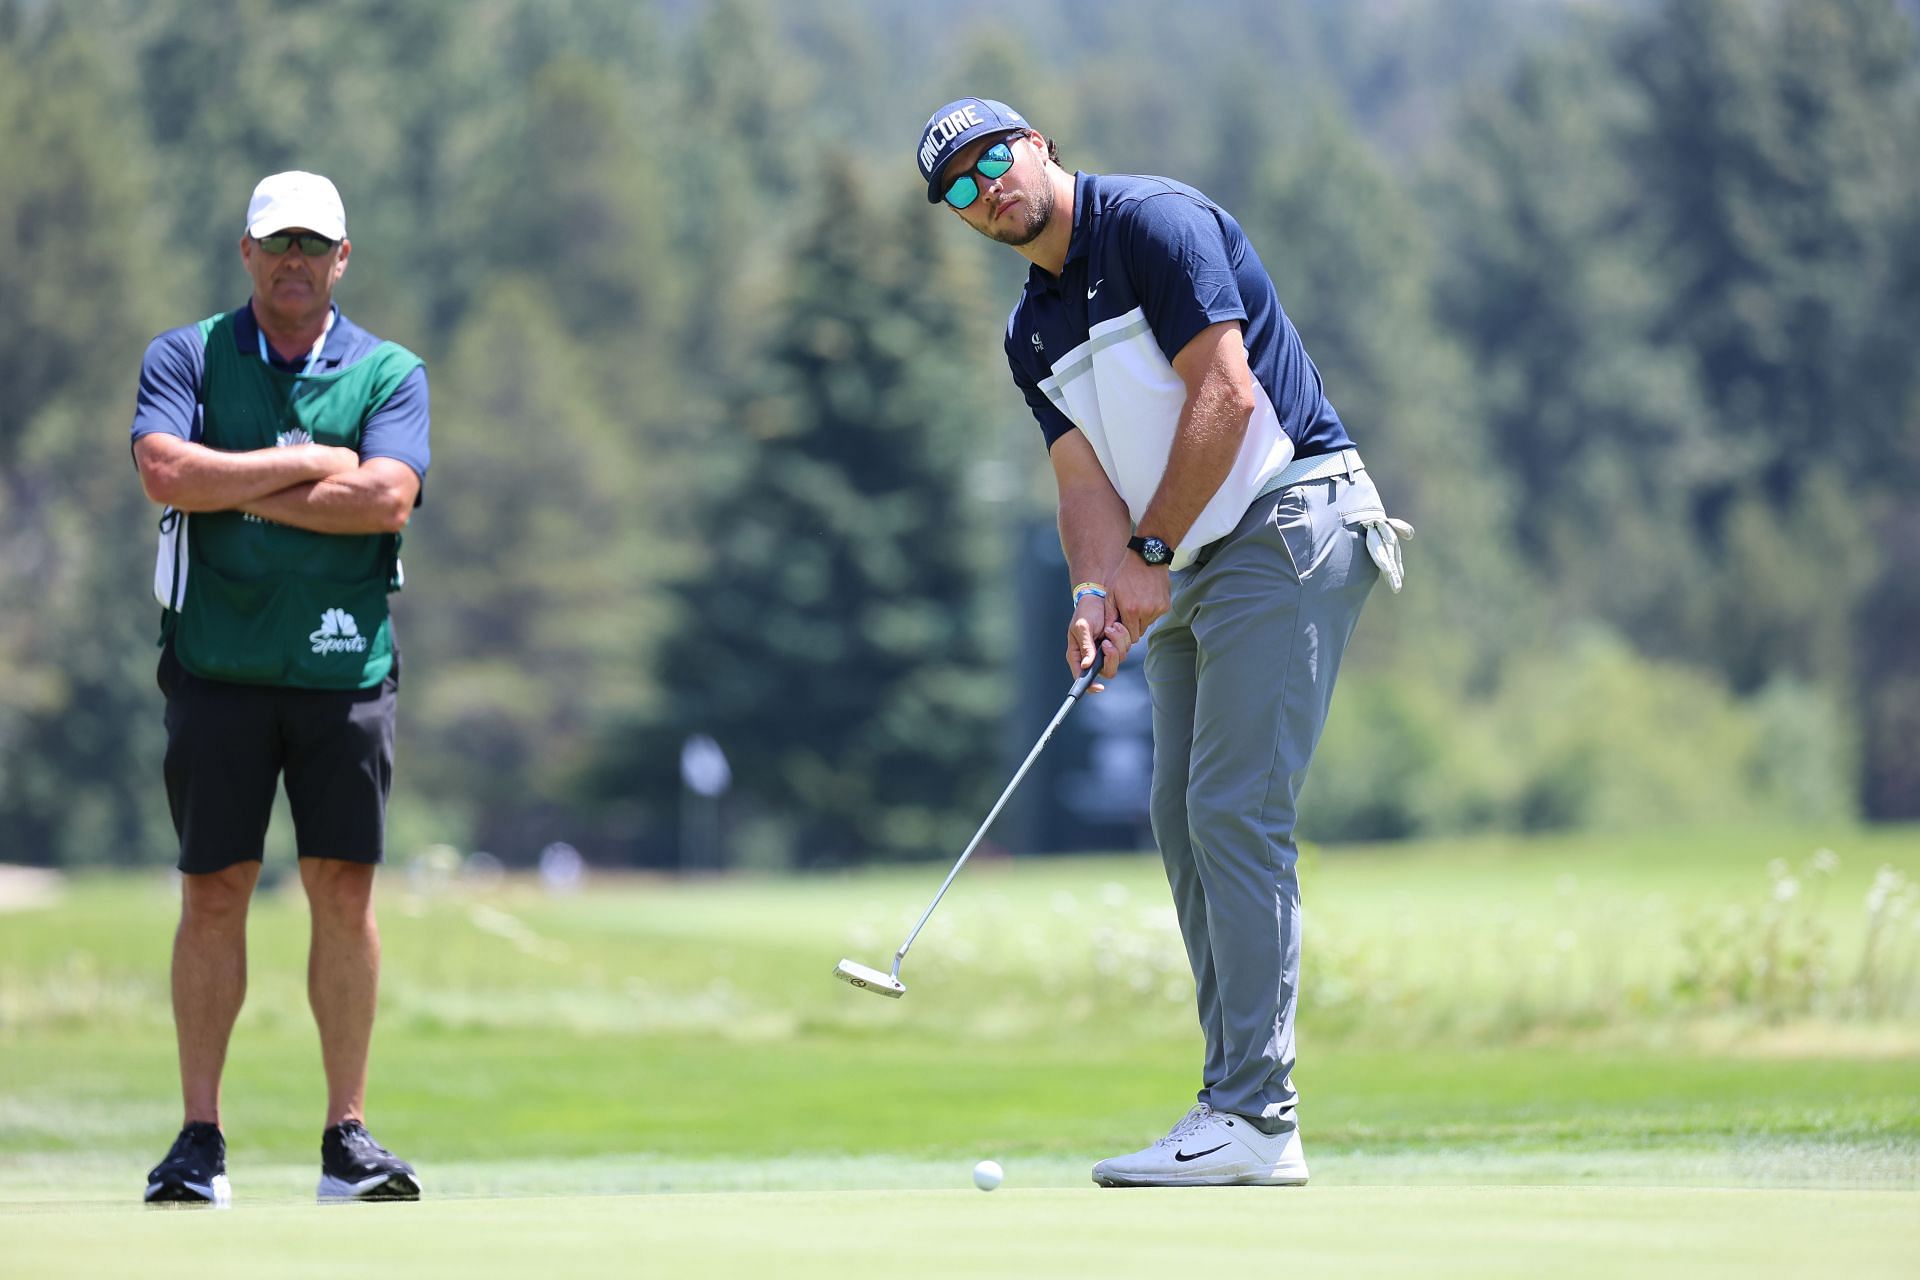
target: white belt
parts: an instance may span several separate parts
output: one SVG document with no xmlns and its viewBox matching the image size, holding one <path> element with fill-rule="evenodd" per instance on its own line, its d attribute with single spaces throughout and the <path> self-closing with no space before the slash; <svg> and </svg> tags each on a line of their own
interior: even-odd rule
<svg viewBox="0 0 1920 1280">
<path fill-rule="evenodd" d="M 1341 476 L 1351 479 L 1354 474 L 1366 469 L 1357 449 L 1349 448 L 1334 453 L 1296 459 L 1269 480 L 1256 495 L 1256 499 L 1298 484 Z"/>
</svg>

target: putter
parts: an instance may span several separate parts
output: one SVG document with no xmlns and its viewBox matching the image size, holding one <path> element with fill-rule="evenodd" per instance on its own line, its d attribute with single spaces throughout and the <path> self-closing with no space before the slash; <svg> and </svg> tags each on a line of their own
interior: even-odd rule
<svg viewBox="0 0 1920 1280">
<path fill-rule="evenodd" d="M 1104 662 L 1105 651 L 1102 647 L 1095 662 L 1074 681 L 1066 698 L 948 874 L 930 903 L 894 955 L 891 972 L 883 972 L 844 958 L 833 969 L 834 976 L 858 988 L 896 999 L 903 997 L 907 990 L 899 975 L 906 954 L 947 890 L 982 840 L 1042 750 L 1077 702 L 1092 684 Z"/>
</svg>

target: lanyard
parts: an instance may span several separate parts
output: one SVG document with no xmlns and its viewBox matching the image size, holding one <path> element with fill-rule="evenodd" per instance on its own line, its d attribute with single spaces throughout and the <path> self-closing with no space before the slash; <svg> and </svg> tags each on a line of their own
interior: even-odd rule
<svg viewBox="0 0 1920 1280">
<path fill-rule="evenodd" d="M 306 359 L 305 365 L 296 377 L 310 377 L 314 367 L 318 361 L 328 335 L 333 325 L 335 312 L 330 308 L 321 333 L 313 345 Z M 264 333 L 258 326 L 256 320 L 256 335 L 261 359 L 271 365 L 272 363 Z"/>
</svg>

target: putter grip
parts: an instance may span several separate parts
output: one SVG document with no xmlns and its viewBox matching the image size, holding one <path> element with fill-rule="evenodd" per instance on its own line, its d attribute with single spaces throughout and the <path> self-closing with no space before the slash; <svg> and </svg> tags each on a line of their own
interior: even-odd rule
<svg viewBox="0 0 1920 1280">
<path fill-rule="evenodd" d="M 1086 692 L 1095 679 L 1099 678 L 1099 673 L 1104 664 L 1106 650 L 1104 641 L 1097 641 L 1096 646 L 1096 659 L 1093 664 L 1080 674 L 1075 680 L 1069 691 L 1069 699 L 1077 699 Z"/>
</svg>

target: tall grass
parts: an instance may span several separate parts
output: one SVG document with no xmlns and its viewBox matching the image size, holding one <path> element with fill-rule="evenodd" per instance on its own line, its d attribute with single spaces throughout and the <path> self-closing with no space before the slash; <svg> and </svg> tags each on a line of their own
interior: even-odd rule
<svg viewBox="0 0 1920 1280">
<path fill-rule="evenodd" d="M 815 1031 L 859 1034 L 904 1022 L 940 1036 L 1009 1038 L 1066 1033 L 1185 1039 L 1192 1035 L 1192 983 L 1158 863 L 1150 857 L 979 864 L 944 902 L 907 961 L 908 1002 L 857 1001 L 825 975 L 841 954 L 884 966 L 936 880 L 920 867 L 824 879 L 667 881 L 601 877 L 579 893 L 547 893 L 537 882 L 454 872 L 441 863 L 385 879 L 382 901 L 389 950 L 382 1022 L 450 1032 L 545 1028 L 587 1034 L 713 1034 L 765 1043 Z M 1507 1043 L 1592 1034 L 1660 1038 L 1696 1025 L 1848 1024 L 1920 1043 L 1920 893 L 1920 833 L 1787 856 L 1764 842 L 1679 835 L 1628 848 L 1605 843 L 1434 844 L 1359 851 L 1313 851 L 1305 860 L 1303 1029 L 1318 1041 Z M 174 910 L 172 892 L 157 879 L 82 879 L 56 906 L 0 917 L 0 1039 L 52 1027 L 166 1029 L 166 957 Z M 304 907 L 291 884 L 255 904 L 250 1021 L 304 1027 Z"/>
</svg>

